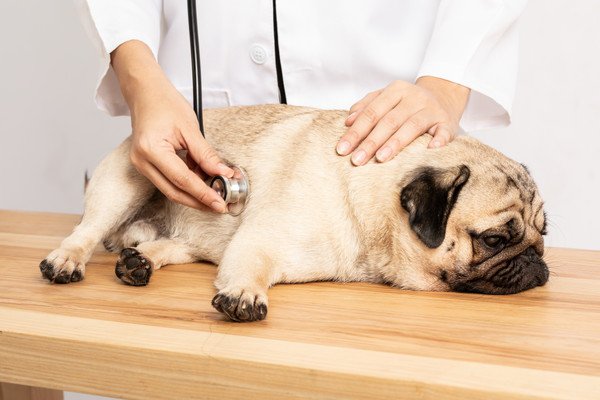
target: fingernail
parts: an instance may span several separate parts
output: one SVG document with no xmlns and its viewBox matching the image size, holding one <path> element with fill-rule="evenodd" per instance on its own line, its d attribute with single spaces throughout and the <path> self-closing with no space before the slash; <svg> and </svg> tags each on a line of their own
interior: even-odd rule
<svg viewBox="0 0 600 400">
<path fill-rule="evenodd" d="M 361 165 L 366 156 L 366 154 L 364 150 L 359 150 L 353 154 L 352 159 L 353 164 L 359 166 L 357 165 Z"/>
<path fill-rule="evenodd" d="M 347 155 L 348 152 L 350 148 L 350 143 L 344 140 L 338 143 L 336 150 L 339 155 Z"/>
<path fill-rule="evenodd" d="M 211 203 L 211 208 L 212 208 L 216 211 L 221 213 L 225 213 L 227 210 L 227 208 L 224 202 L 216 201 L 215 201 Z"/>
<path fill-rule="evenodd" d="M 388 147 L 384 147 L 384 148 L 378 151 L 376 155 L 377 160 L 380 162 L 382 162 L 387 161 L 391 154 L 391 149 Z"/>
<path fill-rule="evenodd" d="M 228 166 L 223 163 L 218 163 L 218 168 L 221 174 L 229 176 L 230 175 L 233 173 L 233 170 Z"/>
<path fill-rule="evenodd" d="M 350 113 L 347 118 L 346 121 L 346 123 L 350 123 L 348 122 L 356 115 L 356 111 L 351 113 Z"/>
<path fill-rule="evenodd" d="M 431 148 L 437 148 L 441 147 L 441 143 L 439 141 L 435 140 L 436 141 L 432 141 L 430 145 Z"/>
</svg>

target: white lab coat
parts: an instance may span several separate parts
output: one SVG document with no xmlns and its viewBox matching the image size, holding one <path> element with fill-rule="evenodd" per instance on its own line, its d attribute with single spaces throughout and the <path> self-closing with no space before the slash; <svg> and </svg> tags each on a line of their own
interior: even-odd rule
<svg viewBox="0 0 600 400">
<path fill-rule="evenodd" d="M 328 109 L 347 109 L 369 92 L 384 87 L 394 80 L 414 81 L 421 76 L 435 76 L 459 83 L 473 89 L 461 123 L 462 128 L 468 131 L 507 125 L 516 83 L 518 47 L 516 21 L 527 0 L 278 0 L 277 5 L 278 34 L 283 80 L 288 104 L 310 106 Z M 197 0 L 204 108 L 279 102 L 275 60 L 272 0 Z M 102 53 L 102 71 L 96 94 L 97 107 L 113 115 L 127 115 L 129 111 L 110 65 L 109 53 L 126 40 L 139 39 L 148 45 L 171 82 L 191 102 L 192 98 L 189 38 L 186 0 L 78 0 L 83 21 Z"/>
</svg>

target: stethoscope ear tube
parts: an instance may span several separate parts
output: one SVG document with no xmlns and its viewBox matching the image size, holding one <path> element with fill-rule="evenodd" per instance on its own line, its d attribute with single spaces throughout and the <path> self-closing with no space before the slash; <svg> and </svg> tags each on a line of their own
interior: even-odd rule
<svg viewBox="0 0 600 400">
<path fill-rule="evenodd" d="M 234 176 L 230 178 L 220 175 L 210 178 L 206 183 L 222 197 L 228 205 L 228 212 L 232 215 L 238 215 L 244 210 L 249 194 L 250 187 L 248 177 L 243 169 L 236 167 L 231 167 L 234 171 Z M 187 4 L 190 44 L 192 79 L 193 107 L 197 117 L 201 133 L 205 138 L 202 109 L 202 94 L 201 71 L 196 4 L 195 0 L 188 0 Z"/>
<path fill-rule="evenodd" d="M 202 107 L 202 98 L 201 69 L 199 45 L 198 30 L 196 4 L 195 0 L 188 0 L 187 4 L 188 20 L 190 40 L 191 67 L 192 73 L 193 108 L 198 120 L 201 133 L 205 138 L 203 122 Z"/>
</svg>

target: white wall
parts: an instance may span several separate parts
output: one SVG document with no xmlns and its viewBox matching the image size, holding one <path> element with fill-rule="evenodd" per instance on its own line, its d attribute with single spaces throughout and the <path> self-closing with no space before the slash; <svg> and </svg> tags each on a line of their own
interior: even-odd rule
<svg viewBox="0 0 600 400">
<path fill-rule="evenodd" d="M 550 246 L 600 249 L 600 214 L 598 210 L 600 195 L 600 23 L 600 2 L 596 0 L 580 0 L 573 2 L 562 0 L 530 0 L 521 22 L 521 46 L 520 73 L 512 125 L 506 129 L 482 133 L 475 136 L 529 166 L 539 186 L 546 203 L 549 220 L 549 233 L 546 244 Z"/>
<path fill-rule="evenodd" d="M 129 133 L 129 120 L 125 118 L 109 118 L 94 107 L 92 96 L 98 71 L 95 52 L 81 26 L 71 1 L 0 0 L 0 136 L 0 208 L 8 209 L 81 212 L 84 172 L 86 168 L 97 164 L 101 157 L 124 138 Z"/>
</svg>

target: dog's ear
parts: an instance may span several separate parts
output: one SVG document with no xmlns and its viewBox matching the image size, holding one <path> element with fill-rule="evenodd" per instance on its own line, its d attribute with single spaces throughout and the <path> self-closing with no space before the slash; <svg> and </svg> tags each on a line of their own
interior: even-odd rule
<svg viewBox="0 0 600 400">
<path fill-rule="evenodd" d="M 440 169 L 429 167 L 418 170 L 414 178 L 402 189 L 400 197 L 401 205 L 409 213 L 409 222 L 412 229 L 426 246 L 430 248 L 436 248 L 443 242 L 448 218 L 462 188 L 470 177 L 470 169 L 463 164 L 456 168 Z"/>
</svg>

